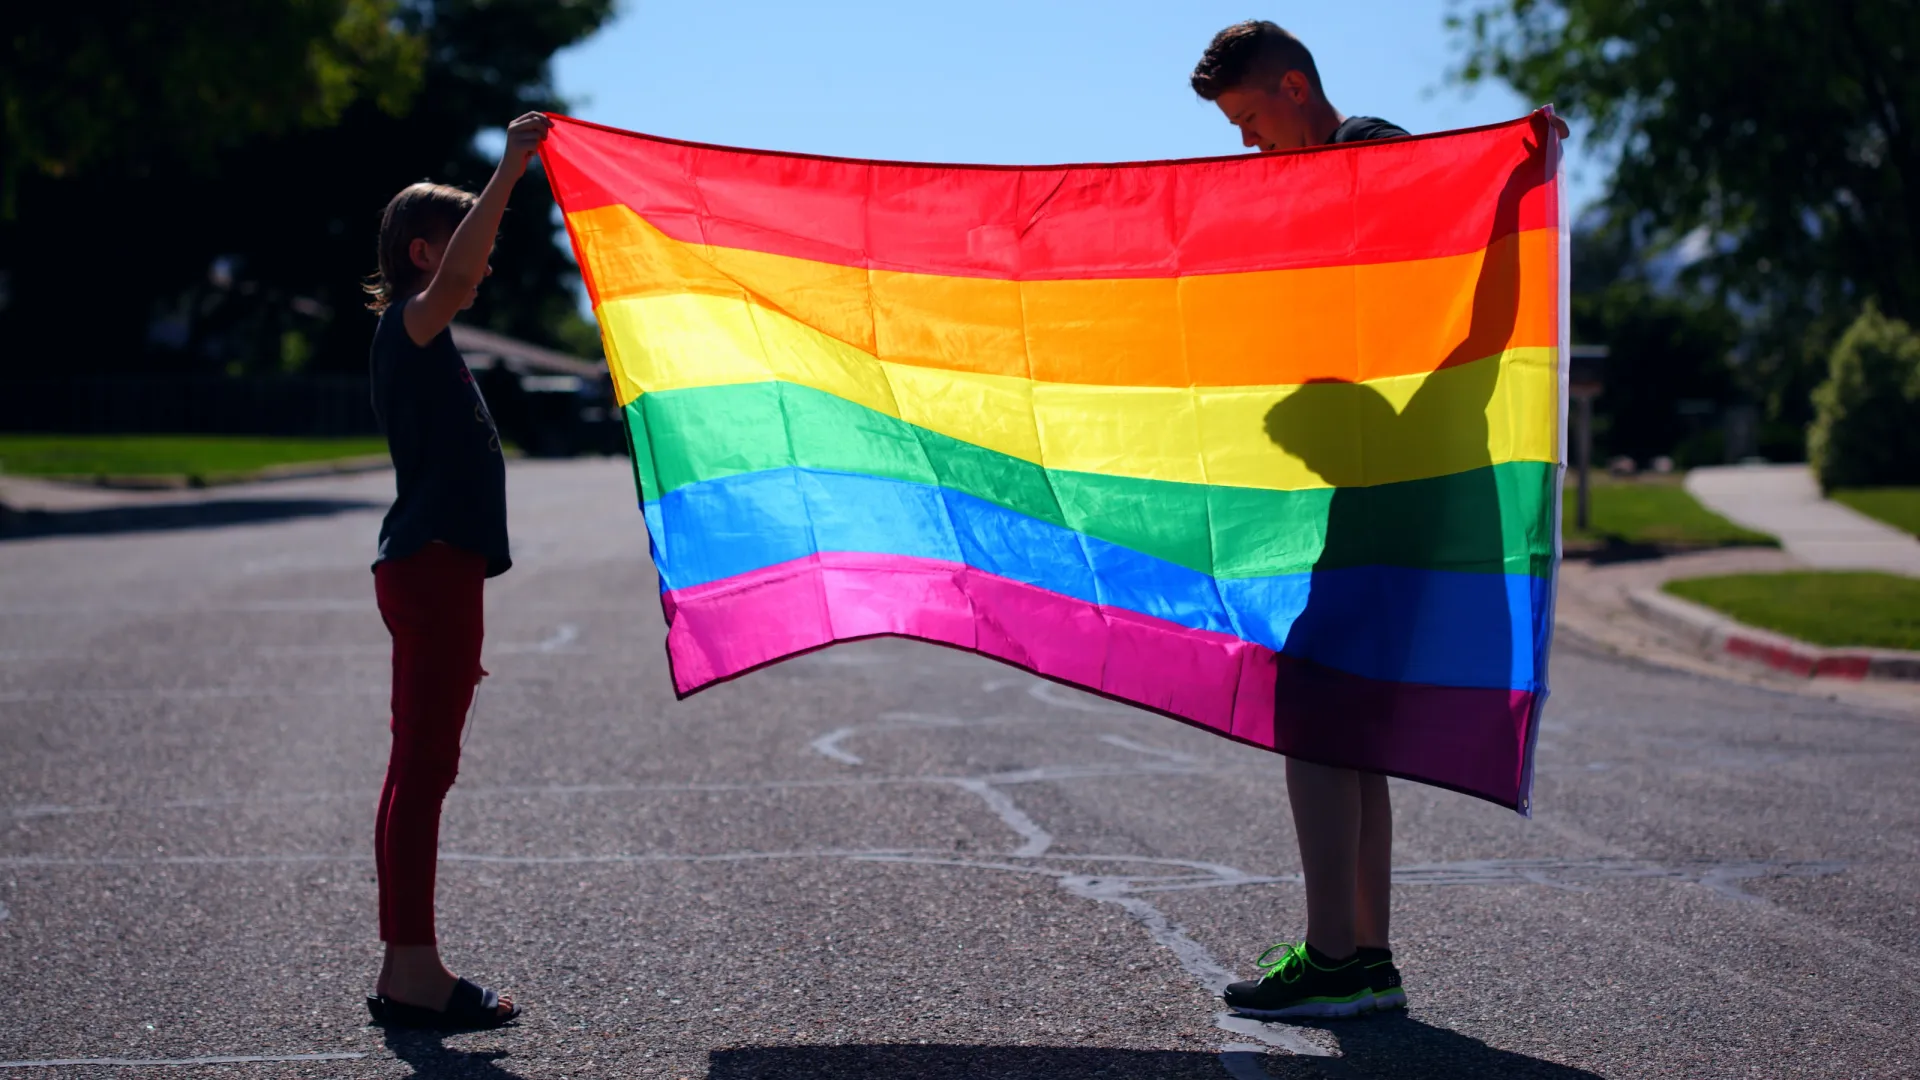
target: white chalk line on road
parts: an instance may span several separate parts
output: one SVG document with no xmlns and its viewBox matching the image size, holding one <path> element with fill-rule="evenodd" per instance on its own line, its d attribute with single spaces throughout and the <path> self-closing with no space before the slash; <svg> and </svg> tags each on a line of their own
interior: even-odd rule
<svg viewBox="0 0 1920 1080">
<path fill-rule="evenodd" d="M 1168 950 L 1182 969 L 1210 994 L 1217 995 L 1232 981 L 1232 973 L 1203 946 L 1150 901 L 1132 894 L 1134 882 L 1158 880 L 1117 875 L 1090 875 L 960 856 L 931 854 L 904 854 L 861 857 L 863 861 L 978 869 L 1053 877 L 1064 890 L 1083 899 L 1118 906 L 1146 930 L 1152 942 Z M 1330 1053 L 1285 1024 L 1248 1021 L 1223 1030 L 1260 1039 L 1266 1044 L 1301 1056 L 1326 1056 Z M 1096 858 L 1145 862 L 1158 865 L 1177 863 L 1191 867 L 1214 865 L 1159 858 L 1135 860 L 1127 856 L 1105 856 Z M 1061 854 L 1052 858 L 1069 861 L 1086 857 Z M 1242 1020 L 1224 1013 L 1215 1018 L 1217 1027 L 1224 1019 Z"/>
<path fill-rule="evenodd" d="M 176 655 L 246 655 L 264 657 L 327 657 L 381 659 L 390 656 L 392 646 L 383 640 L 354 644 L 261 645 L 257 644 L 178 645 L 161 642 L 143 642 L 135 645 L 116 647 L 117 655 L 161 656 Z M 543 639 L 531 642 L 504 642 L 487 646 L 489 653 L 508 655 L 514 654 L 571 652 L 580 635 L 577 623 L 561 623 Z M 85 661 L 96 659 L 96 654 L 84 649 L 0 649 L 0 663 L 23 662 Z"/>
<path fill-rule="evenodd" d="M 42 605 L 32 604 L 0 605 L 0 617 L 41 617 L 54 616 L 87 619 L 96 619 L 123 616 L 246 614 L 349 612 L 369 613 L 373 610 L 372 597 L 362 600 L 312 598 L 258 601 L 233 604 L 207 604 L 196 599 L 173 603 L 134 604 Z"/>
<path fill-rule="evenodd" d="M 537 642 L 529 643 L 508 643 L 492 646 L 490 651 L 496 654 L 520 654 L 524 653 L 551 654 L 566 651 L 580 638 L 579 625 L 569 622 L 558 624 L 548 636 Z"/>
<path fill-rule="evenodd" d="M 1117 905 L 1147 932 L 1151 941 L 1169 951 L 1181 967 L 1210 995 L 1219 996 L 1233 980 L 1233 972 L 1150 900 L 1139 894 L 1134 876 L 1067 874 L 1057 877 L 1061 889 L 1089 901 Z M 1289 1025 L 1248 1020 L 1222 1012 L 1214 1017 L 1216 1028 L 1258 1039 L 1261 1043 L 1301 1056 L 1324 1058 L 1333 1055 Z M 983 782 L 971 787 L 1024 842 L 1021 848 L 1009 853 L 1011 858 L 1040 856 L 1052 843 L 1054 837 L 1023 811 L 1008 795 Z M 1199 870 L 1224 883 L 1244 884 L 1256 877 L 1236 868 L 1216 863 L 1158 857 L 1146 861 L 1149 865 Z M 1221 1064 L 1230 1077 L 1265 1076 L 1265 1071 L 1243 1043 L 1222 1047 Z M 1133 861 L 1127 856 L 1094 856 L 1084 861 Z M 1182 875 L 1180 884 L 1186 884 L 1190 876 Z"/>
<path fill-rule="evenodd" d="M 1057 683 L 1033 676 L 1020 677 L 1002 677 L 986 680 L 981 685 L 982 691 L 990 693 L 1011 689 L 1024 689 L 1028 696 L 1052 706 L 1077 712 L 1123 716 L 1140 716 L 1141 710 L 1077 691 Z"/>
<path fill-rule="evenodd" d="M 1455 863 L 1397 867 L 1392 880 L 1398 887 L 1467 887 L 1540 885 L 1535 876 L 1544 873 L 1572 874 L 1591 881 L 1659 880 L 1697 884 L 1717 867 L 1710 863 L 1681 866 L 1590 860 L 1471 860 Z M 902 861 L 987 867 L 961 853 L 923 849 L 825 849 L 774 852 L 654 853 L 591 853 L 552 855 L 442 852 L 441 861 L 518 865 L 610 865 L 703 862 L 730 862 L 817 858 Z M 1190 873 L 1144 877 L 1116 875 L 1131 895 L 1301 883 L 1299 873 L 1251 874 L 1207 862 L 1129 855 L 1048 853 L 1004 856 L 1087 863 L 1118 862 L 1189 869 Z M 371 863 L 372 855 L 360 853 L 272 853 L 233 855 L 102 855 L 98 856 L 0 855 L 0 867 L 73 868 L 111 867 L 300 865 L 326 863 Z M 1741 862 L 1721 865 L 1737 871 L 1741 879 L 1827 876 L 1845 871 L 1848 864 L 1828 862 Z M 1058 876 L 1062 871 L 995 863 L 990 868 Z"/>
<path fill-rule="evenodd" d="M 875 722 L 841 727 L 818 737 L 807 744 L 812 751 L 844 765 L 859 766 L 865 763 L 863 758 L 842 745 L 844 740 L 859 734 L 905 730 L 939 728 L 970 728 L 1030 724 L 1042 721 L 1026 716 L 996 716 L 968 719 L 939 714 L 930 714 L 906 711 L 893 711 L 881 714 Z"/>
<path fill-rule="evenodd" d="M 863 759 L 839 746 L 841 740 L 856 733 L 860 729 L 853 727 L 843 727 L 813 740 L 809 745 L 815 752 L 841 763 L 855 766 L 863 764 Z"/>
<path fill-rule="evenodd" d="M 1028 693 L 1030 697 L 1056 707 L 1082 712 L 1120 716 L 1140 716 L 1140 710 L 1119 705 L 1090 695 L 1078 694 L 1051 682 L 1041 681 L 1029 686 Z"/>
<path fill-rule="evenodd" d="M 0 703 L 16 703 L 69 700 L 207 700 L 252 697 L 278 697 L 282 698 L 384 695 L 391 693 L 390 685 L 367 683 L 357 685 L 296 688 L 285 686 L 112 689 L 84 689 L 0 692 Z"/>
<path fill-rule="evenodd" d="M 1264 1045 L 1249 1045 L 1242 1043 L 1229 1043 L 1221 1048 L 1222 1064 L 1230 1076 L 1239 1077 L 1245 1075 L 1269 1080 L 1269 1074 L 1259 1067 L 1258 1058 L 1266 1055 L 1268 1047 L 1278 1047 L 1298 1056 L 1318 1058 L 1321 1068 L 1340 1064 L 1328 1050 L 1308 1040 L 1298 1033 L 1301 1029 L 1283 1025 L 1274 1025 L 1228 1012 L 1221 1012 L 1214 1017 L 1214 1027 L 1225 1032 L 1255 1039 Z M 1235 1072 L 1238 1065 L 1249 1065 L 1260 1071 L 1248 1073 Z M 1346 1075 L 1343 1069 L 1335 1075 Z"/>
<path fill-rule="evenodd" d="M 1114 734 L 1104 734 L 1098 737 L 1101 742 L 1136 753 L 1160 758 L 1177 763 L 1186 764 L 1194 764 L 1199 760 L 1191 755 L 1141 743 L 1123 736 Z"/>
<path fill-rule="evenodd" d="M 984 780 L 962 780 L 954 782 L 958 787 L 976 795 L 1012 830 L 1022 838 L 1022 844 L 1008 854 L 1014 857 L 1035 857 L 1045 854 L 1053 843 L 1053 836 L 1020 809 L 1010 797 Z"/>
<path fill-rule="evenodd" d="M 885 775 L 751 781 L 545 785 L 456 786 L 450 796 L 456 800 L 487 799 L 514 795 L 565 798 L 605 795 L 717 793 L 923 785 L 950 785 L 976 780 L 1003 786 L 1072 780 L 1229 773 L 1236 769 L 1169 765 L 1145 762 L 1049 766 L 973 776 L 943 776 Z M 377 790 L 294 793 L 282 795 L 224 796 L 113 804 L 20 804 L 1 811 L 6 817 L 31 818 L 86 814 L 145 813 L 173 809 L 208 809 L 331 801 L 375 801 Z"/>
<path fill-rule="evenodd" d="M 946 856 L 902 855 L 871 860 L 943 865 L 1021 873 L 1049 873 L 1063 890 L 1082 899 L 1119 906 L 1209 994 L 1218 996 L 1232 980 L 1232 972 L 1152 902 L 1136 894 L 1135 883 L 1141 879 L 1124 875 L 1084 874 Z M 977 796 L 1021 842 L 1005 856 L 1010 859 L 1036 859 L 1046 855 L 1055 843 L 1054 835 L 1029 815 L 1006 793 L 985 778 L 954 780 L 955 785 Z M 864 760 L 840 746 L 842 740 L 865 731 L 899 730 L 904 727 L 983 727 L 1007 722 L 1004 718 L 961 719 L 952 717 L 893 714 L 881 717 L 882 723 L 843 727 L 811 741 L 808 749 L 847 765 L 859 767 Z M 1196 870 L 1202 880 L 1242 883 L 1252 876 L 1234 867 L 1188 860 L 1094 855 L 1080 861 L 1133 861 L 1156 867 L 1188 871 L 1172 877 L 1181 884 L 1192 882 Z M 1328 1052 L 1286 1024 L 1237 1024 L 1230 1030 L 1297 1055 L 1324 1057 Z M 1098 737 L 1107 744 L 1187 769 L 1197 764 L 1193 757 L 1140 743 L 1106 732 Z M 1244 1044 L 1235 1043 L 1221 1053 L 1222 1065 L 1231 1076 L 1265 1075 Z M 1028 693 L 1042 701 L 1079 711 L 1108 713 L 1121 711 L 1108 707 L 1093 709 L 1076 699 L 1050 696 L 1052 684 L 1036 681 Z M 1146 880 L 1167 881 L 1168 874 Z"/>
<path fill-rule="evenodd" d="M 1108 879 L 1082 876 L 1061 877 L 1062 888 L 1085 899 L 1117 904 L 1146 929 L 1153 941 L 1172 952 L 1184 970 L 1212 994 L 1220 994 L 1233 976 L 1205 947 L 1172 922 L 1161 910 L 1138 895 L 1131 883 L 1125 892 L 1116 891 Z M 1220 1047 L 1222 1069 L 1234 1080 L 1262 1080 L 1269 1075 L 1259 1061 L 1271 1047 L 1333 1063 L 1330 1053 L 1289 1025 L 1264 1023 L 1223 1011 L 1213 1018 L 1217 1029 L 1257 1039 L 1258 1044 L 1230 1043 Z M 1007 796 L 984 781 L 966 785 L 982 797 L 1004 822 L 1026 841 L 1014 856 L 1044 854 L 1054 839 Z M 992 680 L 982 686 L 988 692 L 1026 684 L 1028 695 L 1049 705 L 1085 713 L 1123 715 L 1133 711 L 1070 693 L 1046 681 Z M 1298 874 L 1280 878 L 1256 878 L 1236 869 L 1215 864 L 1186 864 L 1210 870 L 1212 877 L 1158 886 L 1165 889 L 1205 885 L 1266 883 L 1284 880 L 1299 881 Z M 1098 740 L 1119 748 L 1182 765 L 1198 764 L 1193 756 L 1137 742 L 1117 733 L 1102 733 Z M 1092 856 L 1083 859 L 1098 860 L 1108 857 Z M 840 737 L 854 733 L 844 729 Z M 1335 1075 L 1346 1075 L 1343 1067 Z"/>
<path fill-rule="evenodd" d="M 512 865 L 615 865 L 661 863 L 742 862 L 796 859 L 843 859 L 859 861 L 908 861 L 931 865 L 956 865 L 1055 876 L 1063 871 L 1005 863 L 986 863 L 954 852 L 922 849 L 819 848 L 769 852 L 749 851 L 702 853 L 618 853 L 554 855 L 515 855 L 491 853 L 441 852 L 440 861 Z M 371 853 L 285 853 L 242 855 L 59 856 L 0 855 L 0 866 L 59 868 L 166 866 L 228 866 L 372 862 Z M 1153 866 L 1177 865 L 1195 871 L 1194 875 L 1155 877 L 1149 881 L 1193 881 L 1209 864 L 1149 857 L 1117 856 L 1049 855 L 1046 859 L 1088 862 L 1121 861 Z M 1256 884 L 1298 879 L 1297 875 L 1290 878 L 1236 878 L 1234 884 Z"/>
<path fill-rule="evenodd" d="M 391 644 L 372 642 L 352 645 L 249 645 L 181 646 L 151 645 L 123 652 L 164 655 L 184 653 L 196 655 L 212 653 L 224 655 L 237 654 L 276 658 L 326 657 L 384 659 L 391 655 Z M 573 650 L 569 647 L 580 638 L 576 624 L 563 623 L 542 640 L 531 642 L 506 642 L 487 646 L 487 651 L 494 655 L 550 654 Z M 0 652 L 0 661 L 25 659 L 40 660 L 89 659 L 85 652 L 48 650 L 32 654 L 9 654 Z M 240 689 L 248 693 L 263 692 L 257 688 L 208 687 L 204 690 Z M 54 691 L 65 695 L 73 691 Z M 114 690 L 116 694 L 133 692 Z"/>
<path fill-rule="evenodd" d="M 227 1055 L 172 1059 L 84 1058 L 8 1061 L 0 1061 L 0 1069 L 80 1067 L 182 1067 L 235 1064 L 308 1062 L 355 1060 L 367 1057 L 363 1052 L 338 1052 L 285 1055 Z"/>
</svg>

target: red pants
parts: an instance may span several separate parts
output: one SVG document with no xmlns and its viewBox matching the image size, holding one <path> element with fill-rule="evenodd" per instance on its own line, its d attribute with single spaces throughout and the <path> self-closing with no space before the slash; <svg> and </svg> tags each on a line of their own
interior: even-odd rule
<svg viewBox="0 0 1920 1080">
<path fill-rule="evenodd" d="M 434 897 L 439 822 L 443 800 L 456 778 L 462 728 L 479 680 L 485 557 L 434 542 L 403 559 L 379 562 L 374 573 L 378 606 L 392 637 L 391 752 L 375 825 L 380 938 L 392 946 L 435 944 Z"/>
</svg>

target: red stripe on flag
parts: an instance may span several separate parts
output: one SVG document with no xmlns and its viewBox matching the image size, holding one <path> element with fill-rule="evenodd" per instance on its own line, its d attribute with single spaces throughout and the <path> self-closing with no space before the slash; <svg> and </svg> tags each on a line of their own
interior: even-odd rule
<svg viewBox="0 0 1920 1080">
<path fill-rule="evenodd" d="M 1139 164 L 1010 167 L 890 163 L 741 150 L 661 139 L 560 118 L 541 154 L 557 198 L 567 213 L 624 203 L 673 239 L 859 267 L 956 276 L 1025 279 L 1160 277 L 1423 259 L 1472 252 L 1515 232 L 1557 225 L 1558 209 L 1541 113 L 1528 118 L 1468 131 L 1283 153 Z"/>
</svg>

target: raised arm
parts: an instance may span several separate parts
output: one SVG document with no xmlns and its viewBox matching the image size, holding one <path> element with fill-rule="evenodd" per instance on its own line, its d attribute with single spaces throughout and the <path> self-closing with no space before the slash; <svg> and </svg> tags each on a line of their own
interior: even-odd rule
<svg viewBox="0 0 1920 1080">
<path fill-rule="evenodd" d="M 409 337 L 416 345 L 424 346 L 449 325 L 458 312 L 468 305 L 486 274 L 496 234 L 513 187 L 526 170 L 528 159 L 537 151 L 553 124 L 541 113 L 528 113 L 511 122 L 507 130 L 507 143 L 499 165 L 476 202 L 447 241 L 426 288 L 405 307 L 402 318 Z"/>
</svg>

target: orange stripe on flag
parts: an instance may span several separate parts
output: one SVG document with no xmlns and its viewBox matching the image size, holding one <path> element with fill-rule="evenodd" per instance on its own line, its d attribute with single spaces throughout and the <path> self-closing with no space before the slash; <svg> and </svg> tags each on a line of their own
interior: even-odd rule
<svg viewBox="0 0 1920 1080">
<path fill-rule="evenodd" d="M 1543 229 L 1512 235 L 1467 255 L 1388 263 L 1166 278 L 1015 280 L 869 270 L 756 251 L 690 244 L 669 238 L 622 205 L 571 213 L 568 218 L 595 305 L 623 298 L 688 293 L 745 299 L 791 317 L 887 362 L 1056 382 L 1120 386 L 1215 386 L 1295 384 L 1325 378 L 1354 381 L 1421 373 L 1507 351 L 1556 345 L 1557 232 Z"/>
</svg>

